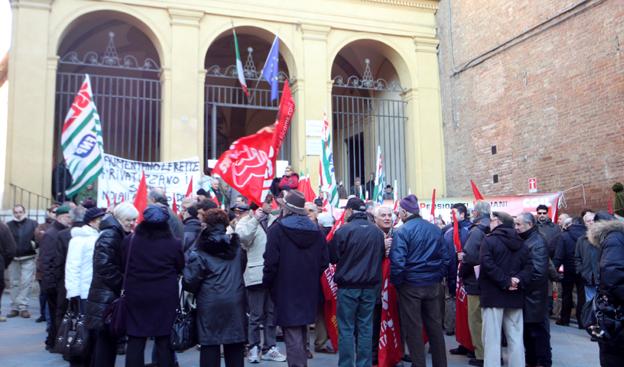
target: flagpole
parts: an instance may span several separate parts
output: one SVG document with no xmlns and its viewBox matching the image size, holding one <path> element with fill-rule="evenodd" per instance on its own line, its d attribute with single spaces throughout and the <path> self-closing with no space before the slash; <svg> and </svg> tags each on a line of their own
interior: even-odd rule
<svg viewBox="0 0 624 367">
<path fill-rule="evenodd" d="M 264 67 L 265 67 L 267 63 L 265 59 L 265 64 L 264 64 L 262 69 L 261 70 L 258 78 L 254 87 L 254 91 L 257 88 L 262 78 L 263 74 Z M 267 61 L 269 56 L 270 56 L 274 46 L 276 43 L 275 41 L 278 37 L 276 34 L 275 37 L 268 54 L 267 59 Z M 249 101 L 249 104 L 253 103 L 253 101 L 255 97 L 255 92 L 254 92 L 251 97 Z"/>
</svg>

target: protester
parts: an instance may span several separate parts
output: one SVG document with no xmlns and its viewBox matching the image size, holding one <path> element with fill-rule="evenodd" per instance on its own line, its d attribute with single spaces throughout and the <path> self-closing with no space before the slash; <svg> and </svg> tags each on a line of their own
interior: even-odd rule
<svg viewBox="0 0 624 367">
<path fill-rule="evenodd" d="M 449 254 L 443 242 L 441 231 L 438 227 L 422 219 L 419 214 L 419 204 L 415 195 L 409 195 L 400 201 L 399 216 L 404 224 L 394 231 L 392 246 L 389 256 L 391 263 L 391 281 L 397 287 L 399 299 L 399 309 L 401 324 L 401 329 L 408 346 L 413 366 L 425 366 L 425 356 L 423 336 L 423 325 L 429 339 L 431 355 L 434 367 L 441 366 L 446 366 L 446 358 L 445 343 L 442 330 L 442 318 L 439 301 L 441 289 L 440 284 L 446 275 L 449 261 Z"/>
<path fill-rule="evenodd" d="M 585 302 L 584 287 L 582 277 L 576 273 L 574 256 L 577 240 L 586 233 L 586 229 L 581 218 L 575 217 L 572 222 L 572 224 L 553 239 L 556 249 L 553 263 L 556 269 L 563 267 L 562 292 L 562 306 L 560 318 L 556 323 L 563 326 L 569 326 L 571 311 L 574 306 L 576 310 L 576 318 L 579 328 L 583 328 L 580 322 L 581 307 Z M 573 289 L 576 288 L 577 299 L 576 308 L 573 301 Z"/>
<path fill-rule="evenodd" d="M 383 197 L 382 195 L 383 200 L 394 200 L 394 190 L 392 186 L 388 184 L 385 188 L 384 190 Z"/>
<path fill-rule="evenodd" d="M 264 256 L 264 266 L 263 283 L 270 291 L 275 306 L 276 324 L 282 327 L 287 351 L 287 359 L 289 366 L 307 366 L 306 340 L 307 326 L 314 322 L 320 289 L 320 276 L 328 264 L 328 251 L 324 236 L 317 225 L 308 218 L 304 209 L 305 199 L 302 193 L 292 189 L 284 197 L 282 209 L 282 217 L 268 229 L 266 250 Z"/>
<path fill-rule="evenodd" d="M 173 235 L 177 239 L 182 241 L 184 237 L 184 228 L 182 222 L 169 206 L 167 197 L 162 189 L 156 188 L 150 191 L 148 195 L 148 204 L 160 204 L 167 208 L 169 215 L 168 224 Z"/>
<path fill-rule="evenodd" d="M 227 197 L 224 193 L 220 186 L 220 182 L 218 177 L 212 177 L 210 185 L 210 189 L 208 193 L 210 198 L 219 206 L 227 208 L 229 204 L 227 201 Z"/>
<path fill-rule="evenodd" d="M 483 329 L 484 361 L 484 367 L 501 366 L 501 326 L 505 333 L 508 347 L 508 356 L 507 367 L 525 367 L 525 357 L 523 341 L 523 315 L 522 311 L 524 303 L 522 290 L 528 285 L 531 278 L 531 264 L 529 250 L 514 229 L 514 220 L 509 214 L 502 212 L 492 212 L 490 219 L 490 233 L 484 238 L 480 250 L 480 273 L 478 280 L 480 291 L 480 304 L 482 309 Z"/>
<path fill-rule="evenodd" d="M 198 217 L 198 212 L 197 205 L 194 203 L 188 206 L 185 206 L 186 198 L 183 202 L 183 207 L 182 216 L 184 229 L 183 246 L 184 253 L 187 254 L 193 249 L 196 241 L 201 231 L 201 223 Z"/>
<path fill-rule="evenodd" d="M 482 317 L 480 299 L 480 289 L 475 270 L 480 268 L 480 250 L 483 240 L 490 230 L 490 204 L 486 201 L 479 201 L 475 203 L 472 214 L 473 222 L 471 227 L 462 252 L 458 254 L 459 258 L 462 264 L 459 274 L 465 290 L 467 294 L 468 308 L 468 322 L 471 339 L 474 349 L 474 354 L 469 362 L 472 365 L 480 365 L 484 359 L 484 351 L 482 337 Z M 449 350 L 451 354 L 464 354 L 468 355 L 469 351 L 464 347 Z"/>
<path fill-rule="evenodd" d="M 536 219 L 531 213 L 523 212 L 515 218 L 515 229 L 523 240 L 529 251 L 532 269 L 529 282 L 524 287 L 523 328 L 523 338 L 525 350 L 525 360 L 527 366 L 538 366 L 549 367 L 553 364 L 550 343 L 550 324 L 548 318 L 548 271 L 549 263 L 548 248 L 543 237 L 536 228 Z"/>
<path fill-rule="evenodd" d="M 347 201 L 344 214 L 345 224 L 336 231 L 332 240 L 329 245 L 330 261 L 336 265 L 334 280 L 338 287 L 337 300 L 338 346 L 339 358 L 338 365 L 342 367 L 353 366 L 370 366 L 372 362 L 372 343 L 373 313 L 376 300 L 380 297 L 381 271 L 382 260 L 385 254 L 385 244 L 383 232 L 373 223 L 368 221 L 365 203 L 359 198 L 352 198 Z"/>
<path fill-rule="evenodd" d="M 86 325 L 92 332 L 93 342 L 92 367 L 114 367 L 116 358 L 117 338 L 111 335 L 103 320 L 105 312 L 109 306 L 120 294 L 124 273 L 124 268 L 122 264 L 122 241 L 132 230 L 138 216 L 138 211 L 133 205 L 127 202 L 123 202 L 114 208 L 112 215 L 105 216 L 100 225 L 100 234 L 95 244 L 93 259 L 93 277 L 89 291 L 87 303 Z"/>
<path fill-rule="evenodd" d="M 4 222 L 0 221 L 0 307 L 2 295 L 4 291 L 5 285 L 5 280 L 4 275 L 5 271 L 9 266 L 15 256 L 16 250 L 16 246 L 15 241 L 8 226 Z M 4 322 L 8 319 L 0 314 L 0 322 Z"/>
<path fill-rule="evenodd" d="M 285 169 L 284 174 L 280 180 L 278 187 L 280 191 L 289 190 L 297 190 L 299 183 L 299 175 L 293 171 L 292 166 L 287 166 Z"/>
<path fill-rule="evenodd" d="M 244 344 L 246 340 L 245 291 L 243 277 L 245 261 L 237 234 L 226 235 L 226 228 L 229 223 L 228 215 L 221 209 L 214 208 L 206 210 L 202 220 L 205 226 L 198 239 L 196 248 L 191 252 L 186 266 L 183 271 L 183 285 L 185 290 L 195 294 L 197 307 L 197 322 L 200 351 L 200 367 L 221 367 L 220 354 L 221 344 L 223 348 L 226 367 L 244 367 Z"/>
<path fill-rule="evenodd" d="M 612 190 L 615 194 L 613 206 L 613 212 L 615 216 L 624 217 L 624 184 L 617 182 L 612 186 Z"/>
<path fill-rule="evenodd" d="M 608 302 L 616 307 L 624 305 L 624 269 L 622 265 L 624 261 L 624 223 L 614 219 L 611 215 L 603 211 L 598 211 L 594 219 L 595 223 L 589 230 L 588 237 L 592 245 L 599 249 L 599 277 L 598 294 L 607 298 Z M 620 327 L 619 331 L 609 340 L 599 340 L 600 360 L 601 367 L 618 367 L 624 365 L 624 330 Z"/>
<path fill-rule="evenodd" d="M 366 199 L 372 199 L 373 193 L 374 193 L 375 183 L 375 173 L 371 172 L 369 176 L 369 180 L 366 182 L 365 187 L 365 191 L 367 195 Z"/>
<path fill-rule="evenodd" d="M 351 186 L 350 193 L 350 195 L 353 195 L 360 198 L 365 199 L 365 194 L 364 190 L 365 190 L 361 183 L 361 181 L 359 177 L 355 177 L 353 186 Z"/>
<path fill-rule="evenodd" d="M 281 362 L 286 361 L 286 357 L 280 353 L 276 343 L 276 332 L 274 316 L 274 306 L 268 290 L 262 283 L 264 263 L 263 257 L 266 246 L 266 231 L 257 218 L 246 204 L 239 204 L 233 208 L 237 217 L 234 223 L 235 233 L 239 236 L 241 245 L 246 252 L 247 262 L 244 272 L 244 279 L 249 315 L 248 329 L 249 347 L 248 359 L 250 363 L 258 363 L 260 359 Z M 264 346 L 261 344 L 261 329 L 263 333 Z"/>
<path fill-rule="evenodd" d="M 35 273 L 35 255 L 36 255 L 34 238 L 37 222 L 27 217 L 24 206 L 20 204 L 14 206 L 13 211 L 13 219 L 7 223 L 16 244 L 16 251 L 15 256 L 9 267 L 9 272 L 11 288 L 10 296 L 11 298 L 11 310 L 7 315 L 8 318 L 19 316 L 26 318 L 30 318 L 30 313 L 28 310 L 30 293 Z"/>
<path fill-rule="evenodd" d="M 539 232 L 541 233 L 549 247 L 549 252 L 551 255 L 554 254 L 556 248 L 553 241 L 556 236 L 562 231 L 558 226 L 554 224 L 548 216 L 548 208 L 545 204 L 541 204 L 537 206 L 536 211 L 537 224 Z"/>
<path fill-rule="evenodd" d="M 52 225 L 46 231 L 40 245 L 40 260 L 42 267 L 42 282 L 41 280 L 42 289 L 46 294 L 49 310 L 50 321 L 46 341 L 46 349 L 52 351 L 55 344 L 57 328 L 61 321 L 57 317 L 57 306 L 62 308 L 63 304 L 59 304 L 59 291 L 57 275 L 55 269 L 57 255 L 57 243 L 59 240 L 59 232 L 69 227 L 71 223 L 71 218 L 69 213 L 70 209 L 68 206 L 62 206 L 56 209 L 56 218 Z"/>
<path fill-rule="evenodd" d="M 209 199 L 209 195 L 207 191 L 205 189 L 201 188 L 200 189 L 196 191 L 196 197 L 198 202 Z"/>
<path fill-rule="evenodd" d="M 343 182 L 341 180 L 338 185 L 338 190 L 337 188 L 338 194 L 340 199 L 347 199 L 348 195 L 348 194 Z"/>
<path fill-rule="evenodd" d="M 39 285 L 39 294 L 40 316 L 36 320 L 37 323 L 43 322 L 47 321 L 46 316 L 49 312 L 47 302 L 47 298 L 46 293 L 42 291 L 41 284 L 42 273 L 41 269 L 41 265 L 38 257 L 37 256 L 36 265 L 35 279 Z M 41 241 L 46 230 L 51 226 L 55 219 L 55 212 L 59 205 L 58 204 L 54 204 L 46 210 L 46 217 L 43 223 L 38 225 L 35 230 L 35 241 L 37 248 L 41 242 Z"/>
<path fill-rule="evenodd" d="M 588 236 L 587 232 L 577 239 L 575 247 L 574 261 L 576 271 L 581 278 L 583 282 L 585 297 L 585 302 L 593 299 L 596 293 L 597 289 L 599 273 L 599 250 L 589 242 Z M 588 231 L 589 231 L 594 224 L 595 213 L 589 210 L 582 216 L 584 224 Z"/>
</svg>

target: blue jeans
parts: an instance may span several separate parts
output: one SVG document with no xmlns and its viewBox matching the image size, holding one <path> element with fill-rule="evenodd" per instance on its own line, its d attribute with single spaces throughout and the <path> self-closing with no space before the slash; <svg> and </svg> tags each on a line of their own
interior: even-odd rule
<svg viewBox="0 0 624 367">
<path fill-rule="evenodd" d="M 586 286 L 588 285 L 584 286 L 585 292 L 585 296 L 586 302 L 587 302 L 593 299 L 596 294 L 597 290 L 597 286 Z"/>
<path fill-rule="evenodd" d="M 337 317 L 339 337 L 338 345 L 339 357 L 338 367 L 354 367 L 354 358 L 356 367 L 370 367 L 372 364 L 372 324 L 373 314 L 376 298 L 380 296 L 379 290 L 376 286 L 375 288 L 339 288 L 337 298 Z M 354 351 L 355 337 L 357 333 L 357 345 Z"/>
</svg>

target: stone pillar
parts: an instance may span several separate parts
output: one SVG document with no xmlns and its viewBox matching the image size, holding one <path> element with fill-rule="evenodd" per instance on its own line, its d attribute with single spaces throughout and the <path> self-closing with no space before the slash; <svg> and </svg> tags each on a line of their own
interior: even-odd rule
<svg viewBox="0 0 624 367">
<path fill-rule="evenodd" d="M 171 31 L 171 50 L 164 50 L 171 53 L 171 64 L 169 70 L 163 70 L 162 84 L 163 96 L 163 113 L 161 135 L 161 160 L 166 161 L 199 156 L 201 161 L 203 156 L 202 151 L 203 111 L 198 104 L 202 99 L 203 94 L 198 84 L 197 72 L 203 70 L 203 65 L 199 65 L 199 20 L 205 15 L 201 12 L 169 8 Z"/>
<path fill-rule="evenodd" d="M 51 198 L 52 146 L 53 142 L 54 80 L 56 69 L 56 59 L 49 61 L 47 55 L 54 55 L 57 50 L 48 50 L 48 26 L 52 0 L 11 0 L 13 14 L 12 45 L 9 58 L 9 82 L 6 172 L 4 186 L 7 193 L 9 184 L 13 184 L 31 192 Z M 5 195 L 4 204 L 8 204 L 9 195 Z"/>
<path fill-rule="evenodd" d="M 444 159 L 444 148 L 440 96 L 440 88 L 437 49 L 438 40 L 432 39 L 414 38 L 415 52 L 415 61 L 409 68 L 416 87 L 404 93 L 403 98 L 408 104 L 409 117 L 406 127 L 406 136 L 410 139 L 406 142 L 407 170 L 407 184 L 413 193 L 420 197 L 430 197 L 433 187 L 437 190 L 439 196 L 445 195 L 446 189 Z"/>
</svg>

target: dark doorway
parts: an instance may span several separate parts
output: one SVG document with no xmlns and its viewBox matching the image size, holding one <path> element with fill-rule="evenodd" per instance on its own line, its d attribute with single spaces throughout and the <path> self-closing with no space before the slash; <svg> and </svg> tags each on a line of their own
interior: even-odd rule
<svg viewBox="0 0 624 367">
<path fill-rule="evenodd" d="M 365 169 L 364 137 L 364 133 L 360 133 L 349 137 L 351 138 L 346 139 L 347 149 L 348 149 L 349 173 L 350 182 L 354 182 L 356 178 L 360 177 L 360 181 L 363 185 L 366 178 L 364 169 Z"/>
</svg>

